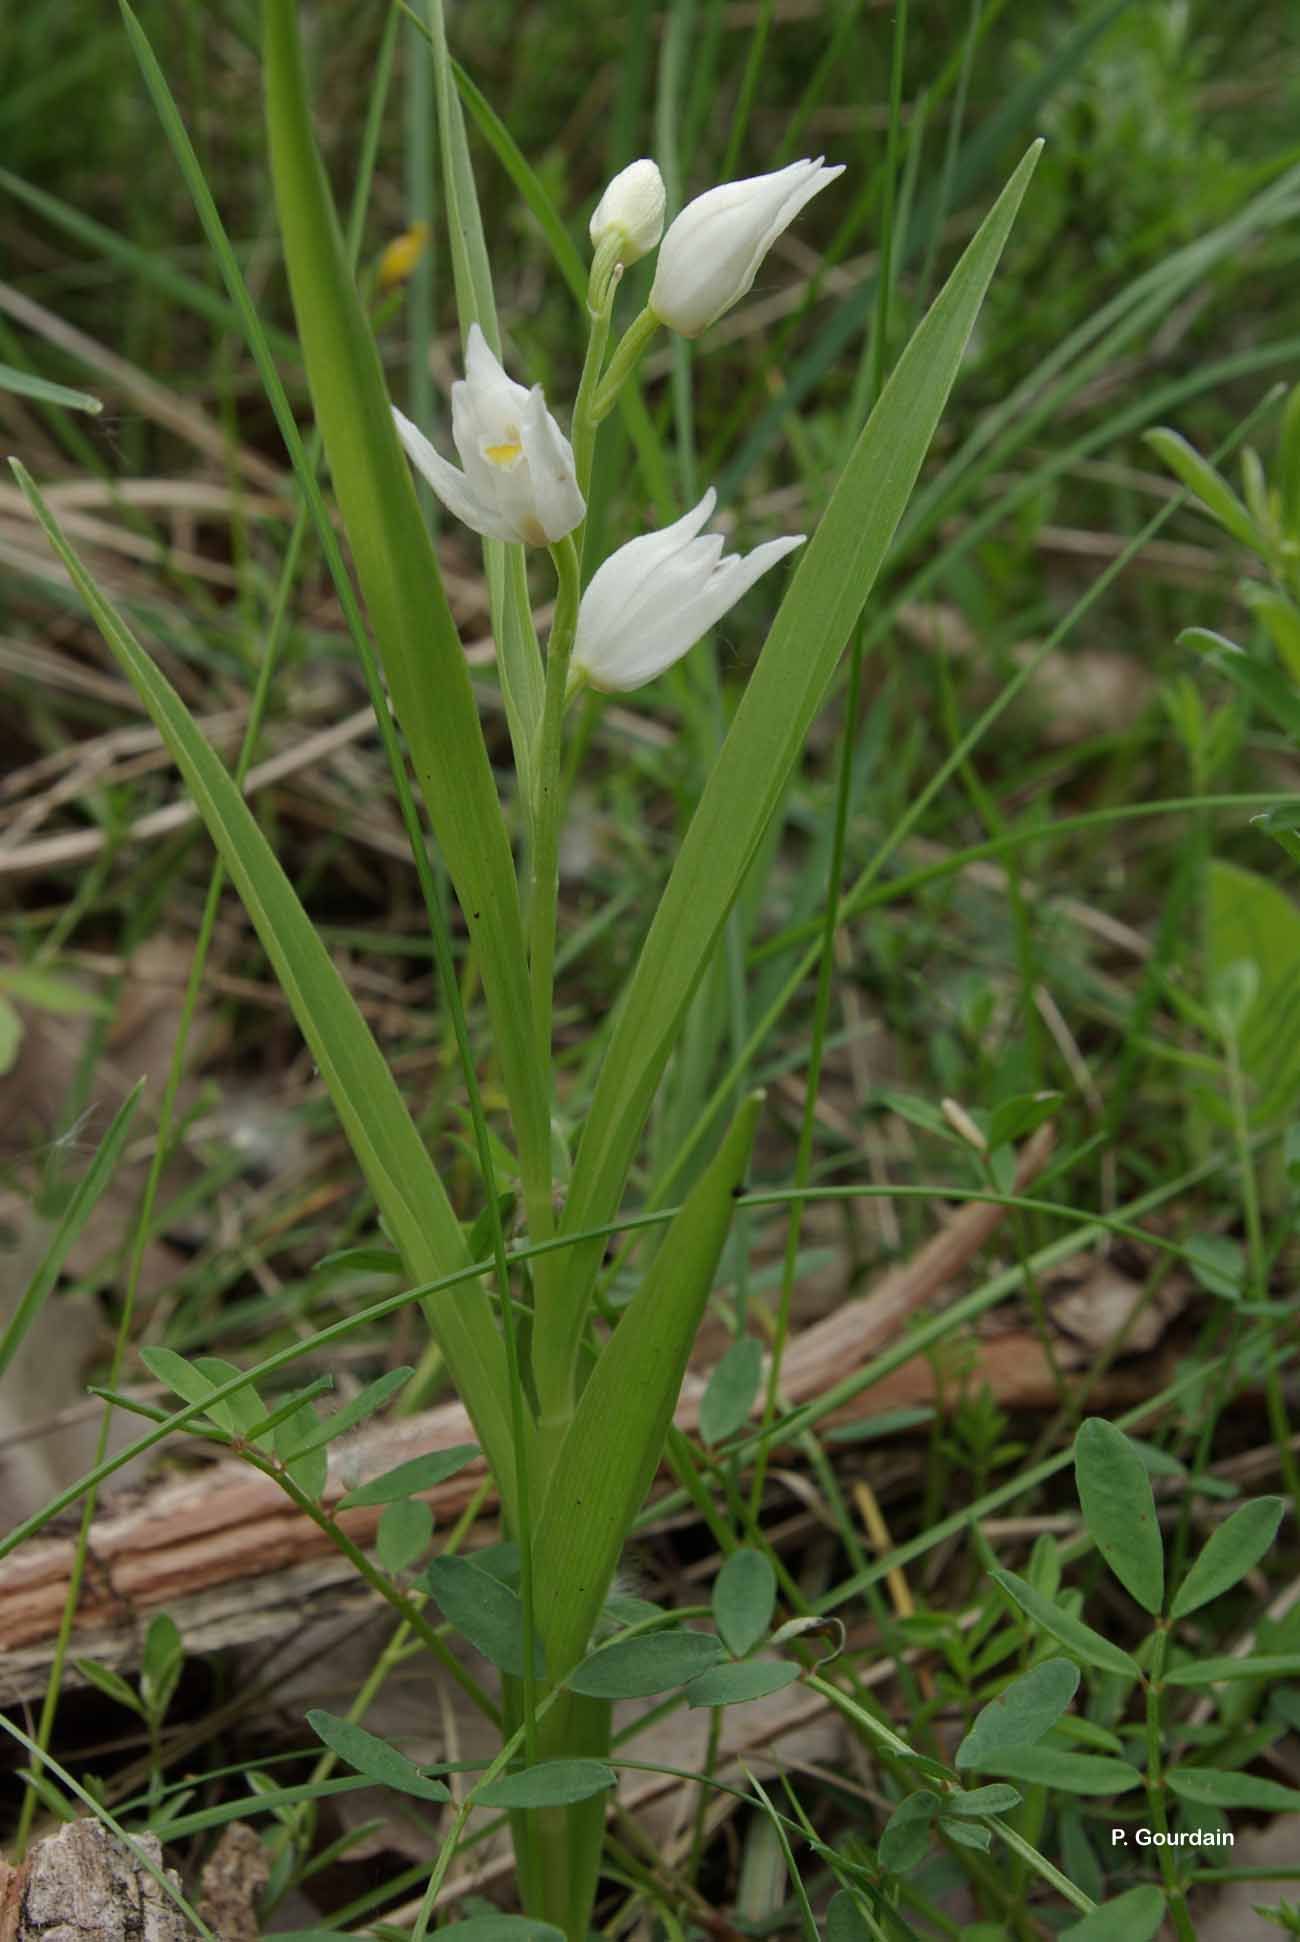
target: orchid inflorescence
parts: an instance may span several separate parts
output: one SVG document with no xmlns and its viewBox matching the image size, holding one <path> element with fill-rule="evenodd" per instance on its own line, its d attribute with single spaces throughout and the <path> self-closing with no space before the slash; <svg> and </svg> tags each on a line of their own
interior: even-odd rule
<svg viewBox="0 0 1300 1942">
<path fill-rule="evenodd" d="M 662 324 L 688 338 L 697 337 L 746 294 L 767 251 L 808 201 L 843 171 L 818 157 L 760 176 L 715 187 L 691 202 L 663 233 L 666 193 L 658 166 L 643 157 L 613 178 L 593 211 L 589 230 L 595 253 L 588 301 L 602 348 L 621 270 L 659 248 L 648 306 L 633 323 L 600 382 L 599 359 L 589 360 L 575 413 L 575 451 L 548 410 L 540 385 L 528 390 L 510 379 L 476 323 L 468 331 L 465 377 L 452 387 L 452 435 L 463 470 L 443 458 L 422 432 L 394 407 L 394 417 L 407 456 L 450 512 L 483 537 L 555 547 L 583 526 L 592 437 L 655 328 Z M 692 511 L 662 530 L 635 538 L 612 553 L 592 574 L 561 652 L 568 657 L 563 692 L 568 699 L 584 685 L 617 692 L 638 688 L 684 656 L 761 575 L 804 542 L 801 534 L 773 540 L 744 555 L 723 556 L 723 538 L 701 532 L 713 514 L 717 495 L 711 487 Z"/>
</svg>

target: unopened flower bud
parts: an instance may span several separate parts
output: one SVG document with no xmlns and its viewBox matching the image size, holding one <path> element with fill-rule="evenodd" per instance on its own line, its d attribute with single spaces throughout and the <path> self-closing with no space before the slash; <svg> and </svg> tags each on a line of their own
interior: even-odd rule
<svg viewBox="0 0 1300 1942">
<path fill-rule="evenodd" d="M 662 176 L 653 160 L 642 158 L 625 167 L 607 186 L 591 218 L 590 233 L 593 248 L 598 249 L 610 238 L 621 238 L 616 261 L 626 266 L 636 262 L 655 248 L 663 234 L 666 194 Z"/>
<path fill-rule="evenodd" d="M 822 158 L 801 160 L 775 172 L 719 186 L 696 198 L 675 218 L 662 242 L 648 307 L 660 321 L 687 338 L 698 336 L 747 293 L 768 250 L 808 201 L 844 171 L 842 166 L 826 167 Z"/>
</svg>

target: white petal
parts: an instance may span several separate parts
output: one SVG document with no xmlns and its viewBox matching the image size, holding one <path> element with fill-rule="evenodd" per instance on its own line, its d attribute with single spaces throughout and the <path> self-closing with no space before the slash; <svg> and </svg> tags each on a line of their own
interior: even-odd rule
<svg viewBox="0 0 1300 1942">
<path fill-rule="evenodd" d="M 597 569 L 582 597 L 574 654 L 580 657 L 585 633 L 587 641 L 608 640 L 617 635 L 624 616 L 636 607 L 644 589 L 653 590 L 654 576 L 660 568 L 710 520 L 716 503 L 716 491 L 710 487 L 698 505 L 669 527 L 634 538 L 609 556 Z"/>
<path fill-rule="evenodd" d="M 623 691 L 642 686 L 684 655 L 764 572 L 804 542 L 801 535 L 766 542 L 746 556 L 720 557 L 723 542 L 718 535 L 697 536 L 714 505 L 712 489 L 695 509 L 672 527 L 627 543 L 597 569 L 580 605 L 572 667 L 600 689 Z"/>
<path fill-rule="evenodd" d="M 706 592 L 716 571 L 720 570 L 725 541 L 722 535 L 712 534 L 688 542 L 663 563 L 652 579 L 628 605 L 623 617 L 623 633 L 672 629 L 682 611 L 692 607 Z"/>
<path fill-rule="evenodd" d="M 773 566 L 804 543 L 806 535 L 782 537 L 762 544 L 745 556 L 733 556 L 722 563 L 692 613 L 697 625 L 696 639 L 712 628 L 721 617 Z"/>
<path fill-rule="evenodd" d="M 470 326 L 466 349 L 466 381 L 474 393 L 481 415 L 488 420 L 515 420 L 526 405 L 528 395 L 527 388 L 510 379 L 488 344 L 479 325 L 475 323 Z"/>
<path fill-rule="evenodd" d="M 826 168 L 819 159 L 801 161 L 769 174 L 719 186 L 695 199 L 670 226 L 661 246 L 648 307 L 682 335 L 697 336 L 750 289 L 759 266 L 773 243 L 805 204 L 843 170 L 841 166 Z"/>
<path fill-rule="evenodd" d="M 446 461 L 411 421 L 393 406 L 393 415 L 401 442 L 410 460 L 450 512 L 473 530 L 487 537 L 512 540 L 515 536 L 492 505 L 485 505 L 473 489 L 466 475 Z"/>
<path fill-rule="evenodd" d="M 546 540 L 554 543 L 574 530 L 585 516 L 586 504 L 578 485 L 572 447 L 545 406 L 542 388 L 536 385 L 529 396 L 521 421 L 522 446 L 533 495 L 535 516 Z"/>
<path fill-rule="evenodd" d="M 472 489 L 481 500 L 494 504 L 497 497 L 497 469 L 484 456 L 484 447 L 508 443 L 513 434 L 514 421 L 497 411 L 487 412 L 483 395 L 466 379 L 453 384 L 451 396 L 453 440 Z"/>
</svg>

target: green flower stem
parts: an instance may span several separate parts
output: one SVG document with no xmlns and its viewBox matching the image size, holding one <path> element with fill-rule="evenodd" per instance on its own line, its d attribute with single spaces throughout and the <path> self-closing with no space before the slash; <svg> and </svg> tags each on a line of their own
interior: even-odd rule
<svg viewBox="0 0 1300 1942">
<path fill-rule="evenodd" d="M 616 349 L 603 378 L 595 392 L 592 406 L 595 423 L 599 424 L 614 406 L 619 392 L 635 368 L 660 322 L 657 316 L 647 307 L 634 319 Z"/>
<path fill-rule="evenodd" d="M 590 321 L 589 339 L 572 420 L 573 445 L 578 483 L 585 499 L 589 491 L 598 422 L 594 407 L 611 327 L 613 306 L 622 273 L 617 254 L 620 239 L 616 237 L 602 244 L 594 260 L 589 283 L 588 310 Z M 582 531 L 580 527 L 578 541 L 580 548 Z"/>
<path fill-rule="evenodd" d="M 1153 1828 L 1161 1835 L 1167 1835 L 1166 1787 L 1162 1758 L 1162 1713 L 1163 1677 L 1170 1637 L 1168 1621 L 1157 1621 L 1151 1667 L 1146 1689 L 1147 1761 L 1146 1786 L 1149 1812 Z M 1186 1904 L 1185 1886 L 1167 1842 L 1161 1841 L 1157 1847 L 1169 1918 L 1179 1942 L 1195 1942 L 1195 1933 Z"/>
<path fill-rule="evenodd" d="M 562 771 L 564 711 L 570 696 L 569 672 L 581 593 L 584 524 L 552 549 L 558 580 L 557 606 L 548 644 L 545 696 L 533 770 L 534 781 L 530 804 L 531 876 L 527 913 L 530 987 L 537 1067 L 543 1075 L 548 1108 L 553 1104 L 552 1055 L 553 988 L 558 896 L 558 840 L 565 792 Z M 618 256 L 621 238 L 609 238 L 596 251 L 588 284 L 589 337 L 571 424 L 577 477 L 585 499 L 590 485 L 598 427 L 658 323 L 647 309 L 627 331 L 602 382 L 601 376 L 622 269 Z M 564 1339 L 546 1327 L 546 1315 L 563 1299 L 563 1272 L 548 1262 L 539 1262 L 534 1286 L 540 1325 L 535 1340 L 535 1375 L 541 1407 L 541 1463 L 542 1491 L 572 1415 L 572 1355 L 548 1356 L 547 1343 Z"/>
<path fill-rule="evenodd" d="M 528 911 L 528 957 L 535 1059 L 543 1077 L 544 1095 L 550 1104 L 552 992 L 554 965 L 564 703 L 569 664 L 574 642 L 580 593 L 580 559 L 571 535 L 550 548 L 558 579 L 556 608 L 547 651 L 546 689 L 535 764 L 535 790 L 532 808 L 533 836 Z"/>
<path fill-rule="evenodd" d="M 549 1105 L 552 1094 L 552 1012 L 558 892 L 558 844 L 563 798 L 562 776 L 563 722 L 569 665 L 575 638 L 581 575 L 579 551 L 571 535 L 550 549 L 558 577 L 556 609 L 548 644 L 545 699 L 534 768 L 535 790 L 532 808 L 531 870 L 527 914 L 530 997 L 535 1037 L 535 1057 Z M 543 1496 L 552 1458 L 561 1440 L 572 1409 L 572 1372 L 568 1364 L 558 1368 L 546 1357 L 547 1310 L 563 1286 L 563 1272 L 542 1272 L 534 1277 L 539 1326 L 534 1333 L 534 1372 L 541 1408 L 540 1491 Z"/>
</svg>

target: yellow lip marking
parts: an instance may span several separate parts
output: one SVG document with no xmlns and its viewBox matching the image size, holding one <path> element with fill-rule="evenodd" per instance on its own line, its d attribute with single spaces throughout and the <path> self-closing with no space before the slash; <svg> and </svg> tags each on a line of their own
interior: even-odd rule
<svg viewBox="0 0 1300 1942">
<path fill-rule="evenodd" d="M 518 439 L 484 447 L 484 455 L 492 464 L 503 467 L 511 464 L 521 455 L 522 449 L 521 443 Z"/>
</svg>

